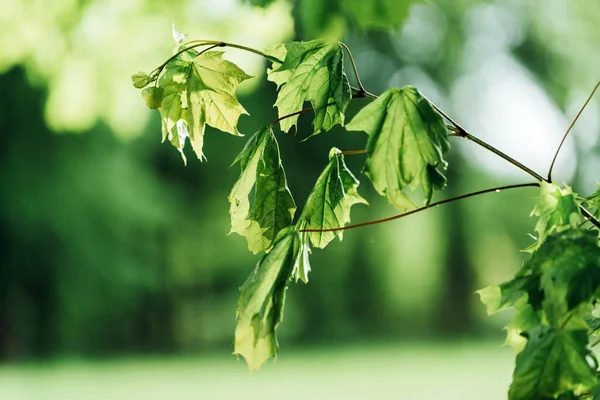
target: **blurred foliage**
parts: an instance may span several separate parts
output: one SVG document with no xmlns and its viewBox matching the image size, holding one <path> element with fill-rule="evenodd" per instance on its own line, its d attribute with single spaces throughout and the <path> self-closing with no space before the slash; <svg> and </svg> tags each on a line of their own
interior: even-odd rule
<svg viewBox="0 0 600 400">
<path fill-rule="evenodd" d="M 503 120 L 539 92 L 552 113 L 530 115 L 535 124 L 553 121 L 542 139 L 553 153 L 567 124 L 599 77 L 600 3 L 551 0 L 546 2 L 498 1 L 310 1 L 164 1 L 68 0 L 48 2 L 10 0 L 3 2 L 0 17 L 0 89 L 0 129 L 4 134 L 0 155 L 0 233 L 5 247 L 0 256 L 0 357 L 151 351 L 231 350 L 238 290 L 258 259 L 248 253 L 245 238 L 227 234 L 229 227 L 227 196 L 238 175 L 237 168 L 228 169 L 245 141 L 207 127 L 204 152 L 209 163 L 191 162 L 184 168 L 178 154 L 160 145 L 160 118 L 147 110 L 128 78 L 137 70 L 156 67 L 172 51 L 171 23 L 194 38 L 226 40 L 259 48 L 291 39 L 307 40 L 322 36 L 343 39 L 353 51 L 366 89 L 379 94 L 391 87 L 412 84 L 475 132 L 490 136 L 500 149 L 515 145 L 509 130 L 495 131 L 490 114 L 483 107 L 503 90 L 489 77 L 519 77 L 517 91 L 495 111 Z M 485 312 L 472 292 L 478 288 L 501 282 L 518 270 L 525 256 L 517 251 L 531 243 L 525 232 L 533 232 L 533 221 L 527 218 L 535 192 L 525 189 L 456 203 L 389 224 L 348 232 L 341 243 L 334 242 L 326 251 L 313 252 L 311 283 L 290 290 L 280 341 L 335 341 L 478 333 L 491 323 L 496 329 L 506 321 L 484 319 Z M 298 137 L 277 133 L 292 194 L 302 205 L 327 160 L 329 148 L 359 149 L 364 147 L 364 135 L 336 129 L 299 143 L 313 131 L 308 120 L 300 116 Z M 556 168 L 572 172 L 563 176 L 579 193 L 594 190 L 598 163 L 597 137 L 600 129 L 599 99 L 593 101 L 574 131 L 572 150 L 566 149 Z M 511 166 L 497 167 L 463 142 L 451 141 L 446 196 L 526 179 L 510 173 Z M 274 84 L 266 81 L 264 61 L 230 49 L 224 57 L 238 63 L 247 74 L 258 76 L 240 85 L 239 100 L 253 118 L 240 117 L 240 131 L 247 136 L 276 117 Z M 372 205 L 353 209 L 352 220 L 358 222 L 394 214 L 369 185 L 363 184 L 361 193 Z M 525 142 L 532 135 L 524 127 L 515 133 L 526 158 L 540 158 Z M 364 157 L 346 157 L 347 166 L 359 179 Z M 359 99 L 347 105 L 351 116 L 367 101 Z"/>
</svg>

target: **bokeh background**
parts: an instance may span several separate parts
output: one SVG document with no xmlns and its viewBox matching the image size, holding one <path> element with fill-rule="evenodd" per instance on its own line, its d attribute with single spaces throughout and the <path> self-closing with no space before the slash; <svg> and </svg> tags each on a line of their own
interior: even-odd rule
<svg viewBox="0 0 600 400">
<path fill-rule="evenodd" d="M 314 251 L 309 285 L 293 284 L 288 292 L 285 319 L 279 330 L 280 358 L 250 375 L 243 362 L 231 356 L 238 289 L 257 262 L 240 236 L 230 235 L 227 196 L 240 171 L 231 164 L 245 140 L 208 128 L 205 141 L 206 164 L 188 153 L 188 167 L 170 145 L 161 143 L 159 114 L 147 109 L 129 77 L 138 70 L 151 71 L 172 53 L 172 23 L 191 38 L 218 39 L 261 48 L 280 42 L 328 37 L 343 40 L 353 51 L 365 88 L 374 93 L 408 84 L 416 86 L 471 132 L 545 175 L 563 133 L 600 77 L 600 2 L 589 0 L 502 1 L 304 0 L 247 1 L 237 0 L 3 0 L 0 9 L 0 241 L 0 399 L 157 399 L 308 398 L 505 399 L 512 370 L 512 349 L 501 346 L 508 314 L 488 318 L 474 291 L 508 278 L 521 266 L 535 221 L 529 216 L 536 190 L 528 188 L 465 200 L 386 224 L 350 231 L 323 251 Z M 291 191 L 301 206 L 334 145 L 345 150 L 364 148 L 365 134 L 338 129 L 301 142 L 311 131 L 309 116 L 302 116 L 297 134 L 278 135 Z M 453 137 L 447 188 L 437 199 L 504 184 L 531 182 L 524 173 L 472 144 Z M 560 154 L 554 176 L 585 195 L 595 190 L 599 173 L 600 97 L 591 102 Z M 276 118 L 274 85 L 266 81 L 264 60 L 231 48 L 226 55 L 255 77 L 241 86 L 237 95 L 252 117 L 242 116 L 239 129 L 247 135 Z M 359 190 L 372 205 L 353 207 L 352 221 L 359 222 L 396 214 L 359 174 L 365 156 L 348 156 L 347 164 L 363 182 Z M 367 100 L 353 100 L 348 113 L 353 115 Z"/>
</svg>

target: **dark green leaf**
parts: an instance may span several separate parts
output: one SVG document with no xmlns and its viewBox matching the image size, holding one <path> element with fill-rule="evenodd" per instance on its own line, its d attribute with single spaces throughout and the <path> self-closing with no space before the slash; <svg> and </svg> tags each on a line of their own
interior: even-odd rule
<svg viewBox="0 0 600 400">
<path fill-rule="evenodd" d="M 245 147 L 235 160 L 240 163 L 242 173 L 229 194 L 231 222 L 231 231 L 246 237 L 249 249 L 254 252 L 265 251 L 270 248 L 279 231 L 291 224 L 296 210 L 296 206 L 288 187 L 284 170 L 281 163 L 278 144 L 271 128 L 263 127 L 249 139 Z"/>
<path fill-rule="evenodd" d="M 328 229 L 342 227 L 350 221 L 350 210 L 353 205 L 358 203 L 369 204 L 356 192 L 359 182 L 345 165 L 344 158 L 339 149 L 333 148 L 329 155 L 329 162 L 319 177 L 307 200 L 305 207 L 299 219 L 298 225 L 304 228 L 315 229 Z M 337 235 L 341 240 L 343 231 L 337 232 L 310 232 L 309 236 L 313 246 L 323 248 Z"/>
<path fill-rule="evenodd" d="M 541 308 L 541 303 L 543 299 L 543 294 L 540 288 L 540 280 L 539 276 L 533 275 L 529 275 L 519 276 L 498 286 L 492 286 L 476 291 L 480 296 L 481 300 L 486 306 L 488 315 L 501 311 L 510 307 L 515 307 L 527 303 L 531 304 L 535 310 Z"/>
<path fill-rule="evenodd" d="M 223 52 L 209 51 L 200 54 L 193 49 L 168 63 L 158 80 L 158 86 L 165 91 L 159 110 L 162 118 L 163 140 L 168 139 L 182 154 L 187 136 L 198 158 L 203 159 L 203 137 L 206 124 L 235 135 L 240 135 L 237 129 L 237 124 L 240 114 L 248 114 L 238 101 L 235 94 L 235 90 L 238 84 L 250 77 L 234 64 L 222 59 Z"/>
<path fill-rule="evenodd" d="M 308 249 L 306 241 L 298 231 L 291 227 L 280 232 L 271 251 L 263 256 L 254 270 L 240 289 L 241 295 L 238 303 L 235 336 L 234 354 L 243 355 L 251 371 L 256 370 L 268 359 L 277 356 L 278 346 L 276 335 L 276 329 L 283 319 L 283 313 L 286 291 L 291 279 L 301 277 L 310 269 L 308 265 Z"/>
<path fill-rule="evenodd" d="M 588 302 L 597 297 L 597 292 L 600 285 L 600 250 L 596 231 L 576 230 L 569 230 L 553 234 L 546 239 L 539 248 L 526 263 L 524 268 L 533 274 L 541 276 L 541 286 L 544 292 L 543 306 L 549 322 L 556 327 L 560 326 L 566 317 L 568 312 L 581 304 Z"/>
<path fill-rule="evenodd" d="M 268 79 L 276 83 L 279 88 L 278 96 L 275 105 L 278 109 L 279 118 L 299 111 L 303 109 L 304 102 L 309 101 L 314 109 L 315 116 L 313 122 L 315 135 L 322 130 L 327 131 L 336 124 L 343 124 L 347 105 L 351 99 L 350 86 L 343 67 L 343 52 L 339 42 L 327 42 L 316 40 L 308 42 L 293 42 L 285 44 L 286 53 L 283 64 L 273 63 L 273 69 L 268 71 Z M 280 121 L 280 128 L 286 133 L 297 123 L 298 115 Z"/>
<path fill-rule="evenodd" d="M 368 132 L 369 136 L 367 147 L 368 154 L 364 172 L 369 177 L 378 193 L 387 196 L 389 202 L 401 210 L 416 208 L 415 204 L 403 190 L 407 187 L 414 191 L 420 184 L 425 194 L 425 203 L 429 204 L 434 189 L 442 190 L 446 181 L 441 171 L 446 168 L 447 164 L 442 155 L 449 150 L 449 145 L 446 128 L 441 117 L 413 86 L 400 89 L 390 89 L 360 111 L 346 127 L 348 130 Z"/>
<path fill-rule="evenodd" d="M 585 320 L 590 330 L 590 334 L 600 329 L 600 318 L 596 317 L 589 315 L 591 316 L 586 317 Z"/>
<path fill-rule="evenodd" d="M 597 381 L 595 370 L 589 365 L 587 358 L 590 353 L 587 347 L 588 339 L 586 330 L 565 330 L 559 331 L 541 325 L 527 332 L 528 339 L 525 349 L 517 356 L 513 379 L 509 392 L 509 400 L 529 400 L 547 397 L 553 397 L 566 393 L 594 386 Z"/>
</svg>

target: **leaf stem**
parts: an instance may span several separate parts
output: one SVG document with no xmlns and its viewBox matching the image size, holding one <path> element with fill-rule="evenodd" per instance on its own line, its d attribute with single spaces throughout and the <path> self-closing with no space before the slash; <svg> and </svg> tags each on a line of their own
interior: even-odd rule
<svg viewBox="0 0 600 400">
<path fill-rule="evenodd" d="M 296 112 L 288 114 L 278 118 L 271 123 L 270 125 L 271 129 L 273 127 L 279 122 L 283 120 L 294 116 L 299 115 L 305 112 L 307 112 L 313 110 L 313 109 L 312 105 L 311 107 L 308 107 Z"/>
<path fill-rule="evenodd" d="M 578 120 L 582 113 L 589 103 L 600 85 L 600 80 L 595 86 L 591 93 L 571 123 L 564 135 L 555 153 L 551 164 L 549 169 L 547 181 L 552 182 L 552 173 L 554 165 L 557 159 L 559 153 L 567 137 Z"/>
<path fill-rule="evenodd" d="M 250 47 L 222 41 L 208 40 L 192 40 L 181 44 L 186 47 L 182 49 L 169 58 L 161 65 L 153 70 L 151 74 L 159 75 L 166 65 L 181 54 L 198 47 L 205 46 L 213 46 L 209 48 L 220 47 L 232 47 L 259 55 L 270 61 L 274 62 L 283 63 L 283 61 L 258 50 Z"/>
<path fill-rule="evenodd" d="M 597 339 L 595 342 L 590 345 L 590 347 L 593 347 L 600 343 L 600 339 Z"/>
<path fill-rule="evenodd" d="M 361 150 L 351 150 L 343 151 L 339 154 L 346 155 L 356 155 L 368 153 L 367 152 L 366 148 Z"/>
<path fill-rule="evenodd" d="M 480 146 L 493 153 L 525 172 L 540 182 L 552 183 L 549 179 L 542 176 L 523 164 L 497 149 L 491 145 L 469 133 L 461 126 L 451 118 L 431 101 L 427 97 L 423 96 L 439 114 L 443 116 L 446 120 L 450 122 L 453 128 L 454 134 L 450 134 L 449 136 L 458 136 L 474 142 Z M 583 205 L 579 205 L 579 208 L 583 216 L 587 218 L 592 224 L 598 228 L 600 228 L 600 223 Z"/>
<path fill-rule="evenodd" d="M 349 48 L 345 43 L 341 42 L 339 42 L 340 46 L 345 50 L 349 57 L 359 88 L 358 94 L 365 94 L 367 93 L 360 79 L 355 61 L 351 52 Z"/>
<path fill-rule="evenodd" d="M 325 229 L 301 229 L 300 232 L 329 232 L 340 231 L 357 228 L 365 226 L 378 224 L 405 217 L 440 205 L 488 193 L 517 188 L 530 187 L 539 187 L 539 183 L 527 183 L 523 184 L 517 184 L 492 188 L 478 191 L 454 197 L 436 202 L 420 208 L 389 217 L 341 227 Z"/>
<path fill-rule="evenodd" d="M 560 327 L 560 331 L 564 330 L 564 329 L 568 323 L 572 318 L 575 314 L 576 310 L 572 310 L 561 325 Z"/>
</svg>

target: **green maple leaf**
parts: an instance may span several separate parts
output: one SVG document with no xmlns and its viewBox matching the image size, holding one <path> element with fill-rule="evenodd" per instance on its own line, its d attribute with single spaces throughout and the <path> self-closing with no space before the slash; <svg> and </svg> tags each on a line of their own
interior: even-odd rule
<svg viewBox="0 0 600 400">
<path fill-rule="evenodd" d="M 541 276 L 540 286 L 544 293 L 543 307 L 549 323 L 555 327 L 559 327 L 567 317 L 567 313 L 581 305 L 598 298 L 600 286 L 600 250 L 597 231 L 589 231 L 572 229 L 551 235 L 545 240 L 524 266 L 529 269 L 535 274 Z"/>
<path fill-rule="evenodd" d="M 589 364 L 587 359 L 591 354 L 587 347 L 588 339 L 587 330 L 557 330 L 540 325 L 526 332 L 528 339 L 525 348 L 517 357 L 512 383 L 509 390 L 509 400 L 528 400 L 548 397 L 550 398 L 573 391 L 585 391 L 597 383 L 596 372 Z"/>
<path fill-rule="evenodd" d="M 536 203 L 530 215 L 539 217 L 535 229 L 538 234 L 537 241 L 524 251 L 532 252 L 537 249 L 546 238 L 546 237 L 554 232 L 560 232 L 570 228 L 576 228 L 583 220 L 579 206 L 581 202 L 576 193 L 573 193 L 570 187 L 566 186 L 562 188 L 553 183 L 540 182 L 540 196 L 536 199 Z"/>
<path fill-rule="evenodd" d="M 353 205 L 359 203 L 368 204 L 366 200 L 357 193 L 359 182 L 346 166 L 340 150 L 333 148 L 329 155 L 329 162 L 317 180 L 308 198 L 298 223 L 302 227 L 308 229 L 328 229 L 342 227 L 350 221 L 350 210 Z M 342 231 L 336 232 L 309 232 L 310 239 L 314 247 L 324 248 L 336 235 L 342 240 Z"/>
<path fill-rule="evenodd" d="M 285 173 L 281 163 L 279 149 L 276 139 L 270 127 L 263 127 L 249 139 L 246 145 L 235 161 L 240 163 L 242 171 L 229 196 L 232 231 L 246 237 L 250 251 L 256 252 L 265 251 L 270 248 L 279 231 L 291 224 L 296 208 L 293 198 L 288 188 Z"/>
<path fill-rule="evenodd" d="M 415 208 L 415 204 L 403 190 L 407 186 L 413 191 L 420 185 L 425 193 L 425 204 L 429 204 L 434 189 L 442 190 L 447 181 L 441 170 L 446 168 L 447 164 L 443 156 L 449 149 L 447 131 L 442 118 L 416 88 L 407 86 L 400 89 L 390 89 L 364 108 L 347 124 L 346 129 L 354 131 L 366 131 L 369 135 L 367 146 L 367 160 L 363 171 L 371 181 L 378 193 L 387 197 L 389 202 L 400 210 Z"/>
<path fill-rule="evenodd" d="M 189 50 L 168 63 L 158 79 L 156 89 L 145 88 L 143 94 L 149 108 L 158 108 L 162 118 L 163 142 L 166 138 L 180 151 L 185 162 L 183 150 L 186 138 L 188 138 L 198 158 L 203 160 L 203 137 L 206 124 L 225 132 L 238 135 L 237 125 L 240 114 L 248 114 L 236 98 L 235 91 L 238 84 L 250 77 L 234 64 L 222 59 L 223 52 L 211 51 L 200 53 L 194 50 Z M 132 78 L 135 86 L 138 87 L 148 80 L 143 74 L 137 73 Z"/>
<path fill-rule="evenodd" d="M 268 79 L 276 83 L 279 89 L 276 104 L 278 110 L 279 118 L 302 110 L 305 101 L 309 101 L 314 109 L 315 116 L 313 120 L 314 134 L 318 134 L 322 130 L 328 130 L 335 125 L 344 123 L 345 111 L 347 106 L 351 99 L 351 89 L 343 65 L 344 54 L 339 42 L 327 42 L 319 40 L 305 42 L 293 42 L 285 44 L 285 58 L 282 64 L 273 63 L 273 68 L 268 71 Z M 280 128 L 287 133 L 297 123 L 298 115 L 280 121 Z M 276 47 L 271 54 L 281 58 L 282 52 L 281 47 Z"/>
<path fill-rule="evenodd" d="M 263 256 L 254 270 L 240 289 L 241 295 L 238 303 L 235 336 L 234 354 L 243 355 L 250 369 L 255 370 L 270 358 L 277 356 L 278 346 L 276 335 L 276 329 L 283 319 L 283 314 L 286 291 L 291 280 L 301 278 L 306 274 L 310 268 L 308 264 L 308 248 L 305 237 L 292 226 L 281 231 L 277 238 L 271 251 Z"/>
</svg>

